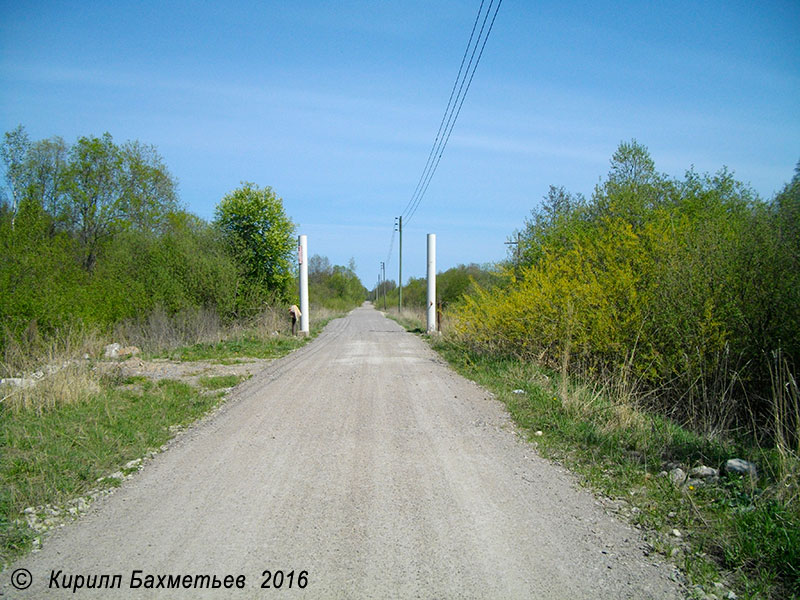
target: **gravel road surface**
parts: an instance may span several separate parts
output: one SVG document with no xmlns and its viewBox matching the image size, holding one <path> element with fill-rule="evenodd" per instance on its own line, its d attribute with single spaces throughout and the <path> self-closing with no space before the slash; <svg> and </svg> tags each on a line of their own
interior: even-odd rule
<svg viewBox="0 0 800 600">
<path fill-rule="evenodd" d="M 367 305 L 334 322 L 311 344 L 270 365 L 234 391 L 224 408 L 188 431 L 113 494 L 96 502 L 89 514 L 45 537 L 42 549 L 0 573 L 0 598 L 343 598 L 632 599 L 684 597 L 672 567 L 644 554 L 639 532 L 616 520 L 564 470 L 538 457 L 532 447 L 520 439 L 503 406 L 480 387 L 458 376 L 422 341 Z M 169 575 L 189 576 L 180 582 L 204 586 L 203 574 L 224 584 L 222 588 L 145 588 L 146 583 L 169 585 Z M 59 585 L 110 582 L 119 574 L 120 589 L 48 590 L 53 572 Z M 33 584 L 23 592 L 10 586 L 12 574 L 24 583 L 26 576 L 20 569 L 28 569 Z M 244 588 L 224 589 L 225 576 L 244 582 Z"/>
</svg>

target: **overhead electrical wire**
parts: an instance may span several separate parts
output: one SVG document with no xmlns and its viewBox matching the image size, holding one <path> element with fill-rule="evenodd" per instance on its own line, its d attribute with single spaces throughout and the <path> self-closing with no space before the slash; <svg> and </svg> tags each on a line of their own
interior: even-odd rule
<svg viewBox="0 0 800 600">
<path fill-rule="evenodd" d="M 485 0 L 481 0 L 479 10 L 476 16 L 467 46 L 465 49 L 456 79 L 453 85 L 445 112 L 440 123 L 435 139 L 424 168 L 413 194 L 411 198 L 401 214 L 405 215 L 413 204 L 421 188 L 423 182 L 433 162 L 434 156 L 439 143 L 440 137 L 448 115 L 456 89 L 460 80 L 466 58 L 472 44 L 472 40 L 482 11 Z"/>
<path fill-rule="evenodd" d="M 443 153 L 459 115 L 476 70 L 491 32 L 502 1 L 498 1 L 487 30 L 486 25 L 495 0 L 491 0 L 485 14 L 482 12 L 486 0 L 482 0 L 461 63 L 458 74 L 454 83 L 447 106 L 428 159 L 412 196 L 402 213 L 406 223 L 410 221 L 419 207 L 424 197 L 441 160 Z M 482 15 L 483 19 L 480 30 L 474 44 L 475 30 Z M 469 61 L 464 70 L 464 61 L 472 48 Z M 475 58 L 479 45 L 480 50 Z M 458 91 L 453 99 L 457 87 Z"/>
<path fill-rule="evenodd" d="M 454 115 L 457 115 L 456 107 L 461 105 L 466 92 L 464 85 L 467 80 L 467 76 L 474 60 L 476 51 L 484 30 L 494 0 L 491 0 L 474 47 L 466 70 L 462 79 L 460 69 L 453 88 L 460 83 L 455 102 L 447 107 L 443 118 L 446 122 L 444 129 L 445 133 L 441 138 L 437 137 L 433 151 L 433 159 L 428 168 L 423 174 L 423 181 L 422 185 L 415 194 L 410 209 L 404 212 L 407 223 L 418 207 L 435 172 L 453 126 L 455 125 Z M 483 0 L 473 27 L 473 31 L 482 13 Z M 472 36 L 471 34 L 464 56 L 468 53 L 472 43 Z"/>
<path fill-rule="evenodd" d="M 389 266 L 391 258 L 392 254 L 395 237 L 397 230 L 396 228 L 393 228 L 392 234 L 390 242 L 386 260 L 385 262 L 385 266 Z"/>
<path fill-rule="evenodd" d="M 410 199 L 399 218 L 401 226 L 404 218 L 406 225 L 415 214 L 421 203 L 435 174 L 460 112 L 492 29 L 502 1 L 489 0 L 489 4 L 484 15 L 484 7 L 486 0 L 481 1 L 461 62 L 458 73 L 453 85 L 448 102 L 424 168 Z M 385 266 L 389 265 L 392 255 L 395 237 L 399 228 L 397 220 L 393 229 Z M 476 39 L 475 33 L 482 16 L 483 19 Z M 490 13 L 492 17 L 487 30 L 486 26 Z M 470 55 L 469 62 L 466 56 Z"/>
</svg>

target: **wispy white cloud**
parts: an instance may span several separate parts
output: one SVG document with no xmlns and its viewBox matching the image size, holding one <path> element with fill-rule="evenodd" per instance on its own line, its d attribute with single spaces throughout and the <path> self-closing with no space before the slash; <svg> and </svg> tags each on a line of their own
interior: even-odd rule
<svg viewBox="0 0 800 600">
<path fill-rule="evenodd" d="M 607 156 L 604 148 L 581 145 L 566 144 L 553 138 L 533 137 L 508 137 L 486 134 L 459 134 L 452 137 L 451 143 L 455 146 L 491 154 L 515 154 L 522 155 L 527 158 L 562 158 L 587 162 L 594 162 L 606 160 Z"/>
</svg>

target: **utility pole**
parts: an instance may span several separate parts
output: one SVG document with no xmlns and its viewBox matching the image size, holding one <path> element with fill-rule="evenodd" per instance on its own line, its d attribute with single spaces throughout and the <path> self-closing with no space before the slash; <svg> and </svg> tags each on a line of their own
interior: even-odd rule
<svg viewBox="0 0 800 600">
<path fill-rule="evenodd" d="M 382 282 L 383 280 L 382 289 L 384 305 L 384 310 L 386 310 L 386 283 L 385 266 L 385 262 L 381 262 Z"/>
<path fill-rule="evenodd" d="M 402 312 L 402 287 L 403 289 L 402 278 L 402 215 L 398 219 L 399 243 L 399 287 L 398 306 L 399 312 Z"/>
<path fill-rule="evenodd" d="M 309 324 L 308 264 L 307 239 L 307 235 L 300 235 L 298 241 L 299 282 L 300 318 L 300 336 L 309 335 L 310 331 Z"/>
<path fill-rule="evenodd" d="M 427 334 L 435 333 L 437 329 L 436 324 L 436 234 L 427 234 L 427 308 L 426 312 L 427 318 Z"/>
<path fill-rule="evenodd" d="M 516 234 L 516 241 L 508 241 L 504 243 L 507 245 L 516 245 L 515 252 L 515 266 L 519 266 L 520 256 L 520 234 L 518 231 Z"/>
</svg>

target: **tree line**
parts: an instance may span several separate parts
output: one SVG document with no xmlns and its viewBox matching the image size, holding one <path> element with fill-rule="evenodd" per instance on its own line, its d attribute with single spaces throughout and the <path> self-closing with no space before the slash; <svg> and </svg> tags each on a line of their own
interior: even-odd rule
<svg viewBox="0 0 800 600">
<path fill-rule="evenodd" d="M 481 265 L 474 263 L 466 265 L 461 264 L 436 274 L 436 300 L 438 305 L 445 309 L 455 307 L 475 284 L 485 288 L 492 287 L 498 283 L 500 278 L 496 266 L 491 264 Z M 411 277 L 403 284 L 403 307 L 425 310 L 427 302 L 427 277 Z M 382 308 L 385 296 L 387 307 L 397 307 L 399 300 L 399 290 L 395 280 L 386 280 L 377 285 L 370 294 L 370 298 L 378 308 Z"/>
<path fill-rule="evenodd" d="M 155 147 L 135 140 L 117 144 L 110 134 L 83 136 L 71 145 L 59 137 L 32 141 L 22 126 L 5 134 L 0 152 L 5 174 L 0 201 L 0 350 L 12 339 L 25 343 L 75 325 L 106 329 L 125 319 L 142 317 L 157 309 L 171 314 L 199 309 L 212 309 L 224 320 L 243 319 L 257 314 L 268 304 L 293 302 L 297 292 L 294 259 L 296 226 L 284 212 L 283 200 L 270 188 L 246 182 L 220 200 L 211 223 L 186 211 L 179 199 L 177 182 Z"/>
<path fill-rule="evenodd" d="M 322 306 L 337 311 L 348 310 L 363 303 L 367 297 L 367 291 L 356 274 L 356 266 L 354 260 L 350 260 L 348 266 L 338 265 L 333 265 L 326 256 L 314 255 L 308 260 L 309 296 Z"/>
</svg>

